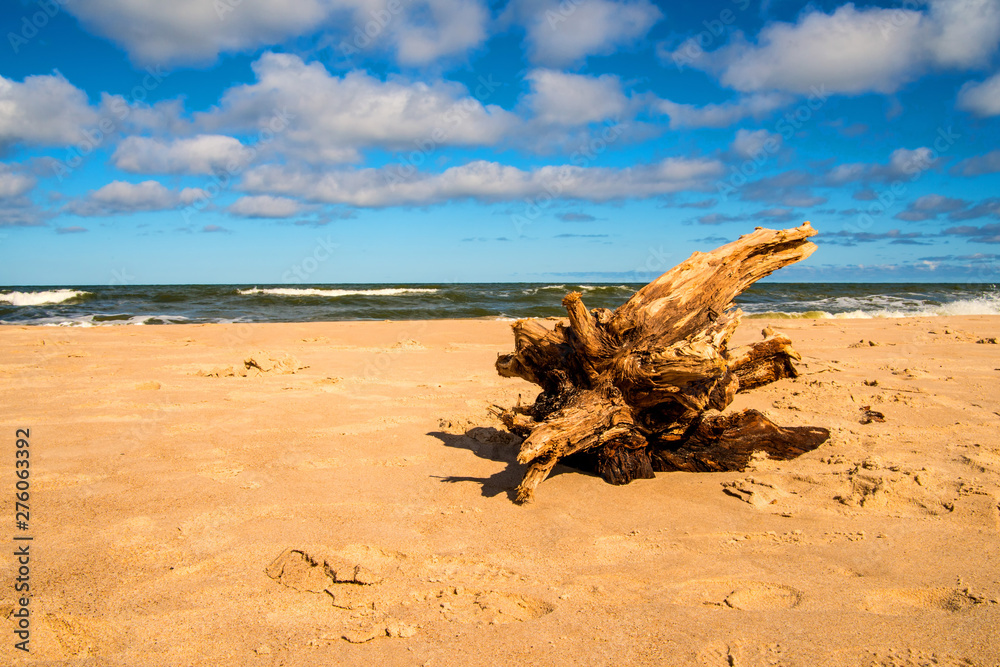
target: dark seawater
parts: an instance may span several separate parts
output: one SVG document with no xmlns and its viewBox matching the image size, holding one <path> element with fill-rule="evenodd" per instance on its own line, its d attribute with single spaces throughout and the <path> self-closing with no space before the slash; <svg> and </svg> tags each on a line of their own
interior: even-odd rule
<svg viewBox="0 0 1000 667">
<path fill-rule="evenodd" d="M 91 326 L 223 322 L 295 322 L 351 320 L 479 318 L 488 319 L 557 316 L 565 315 L 560 302 L 568 291 L 581 291 L 587 306 L 615 308 L 625 302 L 642 284 L 565 284 L 491 283 L 487 284 L 353 285 L 209 285 L 0 287 L 0 324 L 79 326 Z M 990 284 L 913 284 L 881 283 L 863 284 L 757 283 L 737 299 L 737 304 L 750 316 L 809 318 L 855 318 L 945 315 L 1000 314 L 1000 288 Z"/>
</svg>

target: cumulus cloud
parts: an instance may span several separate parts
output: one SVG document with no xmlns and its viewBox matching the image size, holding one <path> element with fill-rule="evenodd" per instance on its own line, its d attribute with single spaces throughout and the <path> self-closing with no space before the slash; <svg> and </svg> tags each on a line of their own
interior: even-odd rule
<svg viewBox="0 0 1000 667">
<path fill-rule="evenodd" d="M 1000 150 L 994 150 L 987 153 L 962 160 L 951 169 L 953 174 L 970 177 L 993 173 L 1000 172 Z"/>
<path fill-rule="evenodd" d="M 359 30 L 363 33 L 370 22 L 377 26 L 374 37 L 366 36 L 363 46 L 395 52 L 397 59 L 404 65 L 424 65 L 442 57 L 462 54 L 484 41 L 489 13 L 482 0 L 400 0 L 390 3 L 367 0 L 230 0 L 176 0 L 166 3 L 159 0 L 89 0 L 67 4 L 67 8 L 90 30 L 122 46 L 134 61 L 144 64 L 183 65 L 204 65 L 215 61 L 221 53 L 248 52 L 258 48 L 282 43 L 291 38 L 324 31 L 331 34 L 330 41 L 353 47 Z"/>
<path fill-rule="evenodd" d="M 977 227 L 968 225 L 953 227 L 944 230 L 943 234 L 965 237 L 968 242 L 978 243 L 995 244 L 1000 243 L 1000 223 L 992 223 Z"/>
<path fill-rule="evenodd" d="M 774 154 L 781 147 L 781 136 L 763 129 L 754 131 L 739 129 L 730 147 L 730 152 L 739 159 L 752 159 L 764 155 Z"/>
<path fill-rule="evenodd" d="M 709 104 L 699 107 L 694 105 L 677 103 L 666 99 L 656 100 L 652 105 L 653 109 L 669 117 L 669 125 L 671 129 L 712 127 L 711 128 L 727 127 L 749 117 L 760 119 L 791 102 L 793 98 L 788 95 L 775 93 L 764 93 L 740 96 L 735 100 L 717 104 Z"/>
<path fill-rule="evenodd" d="M 722 224 L 730 222 L 739 222 L 744 220 L 744 218 L 740 216 L 733 216 L 716 212 L 697 217 L 695 220 L 698 224 L 705 225 L 713 225 Z"/>
<path fill-rule="evenodd" d="M 478 146 L 496 144 L 517 120 L 515 116 L 497 106 L 483 103 L 501 84 L 486 78 L 476 87 L 478 99 L 462 84 L 442 81 L 427 83 L 392 79 L 384 81 L 357 70 L 341 76 L 332 75 L 319 63 L 306 64 L 295 55 L 267 53 L 253 64 L 257 82 L 230 88 L 224 93 L 218 106 L 206 113 L 196 114 L 195 120 L 205 131 L 268 131 L 274 147 L 287 155 L 315 164 L 332 164 L 359 161 L 361 148 L 378 147 L 390 150 L 410 150 L 431 151 L 444 145 Z"/>
<path fill-rule="evenodd" d="M 957 107 L 971 112 L 980 116 L 994 116 L 1000 114 L 1000 71 L 982 82 L 967 82 L 960 90 L 957 100 Z"/>
<path fill-rule="evenodd" d="M 228 135 L 203 135 L 166 141 L 147 137 L 128 137 L 119 143 L 111 159 L 114 165 L 126 172 L 140 174 L 211 174 L 223 170 L 233 171 L 246 165 L 251 153 L 236 139 Z"/>
<path fill-rule="evenodd" d="M 888 240 L 890 244 L 903 245 L 923 245 L 927 243 L 923 240 L 927 235 L 921 232 L 902 232 L 896 228 L 883 233 L 863 232 L 856 232 L 843 230 L 836 232 L 821 232 L 818 238 L 821 242 L 835 245 L 850 246 L 855 246 L 861 243 L 868 243 Z"/>
<path fill-rule="evenodd" d="M 508 8 L 508 15 L 526 28 L 525 42 L 529 59 L 534 63 L 550 66 L 566 66 L 591 55 L 607 55 L 642 38 L 656 22 L 663 17 L 663 13 L 649 0 L 574 0 L 570 2 L 555 0 L 515 0 Z"/>
<path fill-rule="evenodd" d="M 36 182 L 34 178 L 30 176 L 17 171 L 9 165 L 0 163 L 0 201 L 18 198 L 26 194 L 35 186 Z"/>
<path fill-rule="evenodd" d="M 845 4 L 830 14 L 811 8 L 804 11 L 795 23 L 773 22 L 764 26 L 753 43 L 738 32 L 730 44 L 711 52 L 704 52 L 687 42 L 669 56 L 677 55 L 691 66 L 716 74 L 723 85 L 745 92 L 772 91 L 806 94 L 821 86 L 832 93 L 859 94 L 869 92 L 892 93 L 930 70 L 952 68 L 964 69 L 986 64 L 1000 42 L 1000 0 L 930 0 L 926 10 L 870 7 L 859 9 L 852 3 Z"/>
<path fill-rule="evenodd" d="M 794 209 L 777 207 L 761 210 L 756 212 L 750 217 L 757 219 L 763 219 L 775 222 L 785 222 L 800 218 L 799 214 Z"/>
<path fill-rule="evenodd" d="M 179 192 L 168 189 L 157 181 L 150 180 L 139 183 L 115 181 L 87 194 L 84 198 L 71 201 L 64 206 L 63 212 L 83 217 L 96 217 L 152 211 L 171 210 L 206 197 L 205 191 L 197 188 L 185 188 Z"/>
<path fill-rule="evenodd" d="M 891 153 L 888 162 L 884 164 L 854 163 L 839 165 L 828 171 L 824 178 L 825 185 L 838 186 L 853 182 L 872 183 L 890 183 L 895 181 L 914 180 L 926 171 L 938 165 L 940 160 L 932 149 L 925 147 L 919 147 L 915 149 L 898 148 Z M 871 200 L 878 194 L 866 190 L 854 194 L 854 199 Z"/>
<path fill-rule="evenodd" d="M 301 198 L 315 202 L 343 204 L 360 207 L 379 207 L 434 204 L 467 199 L 485 202 L 545 199 L 580 200 L 598 202 L 636 198 L 647 198 L 678 191 L 710 189 L 712 180 L 722 174 L 722 164 L 714 159 L 669 158 L 656 163 L 625 169 L 618 169 L 562 165 L 523 170 L 494 162 L 476 161 L 438 173 L 419 173 L 406 180 L 397 179 L 394 171 L 387 169 L 366 169 L 319 172 L 300 170 L 280 165 L 264 165 L 253 168 L 245 174 L 241 187 L 248 192 Z"/>
<path fill-rule="evenodd" d="M 287 218 L 298 214 L 301 209 L 300 203 L 295 200 L 284 197 L 276 197 L 268 195 L 242 197 L 228 207 L 228 211 L 232 214 L 239 216 L 251 218 Z"/>
<path fill-rule="evenodd" d="M 486 28 L 490 16 L 485 4 L 479 0 L 425 0 L 421 2 L 401 2 L 403 9 L 399 21 L 389 23 L 386 30 L 389 42 L 395 49 L 399 63 L 415 66 L 425 65 L 440 58 L 463 54 L 483 43 L 487 37 Z M 365 1 L 366 12 L 357 12 L 366 23 L 373 10 L 368 8 L 372 2 Z M 381 4 L 376 2 L 375 11 L 381 10 Z"/>
<path fill-rule="evenodd" d="M 948 219 L 954 221 L 960 221 L 969 220 L 986 217 L 991 217 L 1000 218 L 1000 198 L 994 197 L 989 197 L 966 207 L 948 212 Z"/>
<path fill-rule="evenodd" d="M 913 202 L 903 211 L 894 216 L 898 219 L 913 222 L 917 222 L 935 219 L 942 213 L 952 213 L 968 208 L 969 201 L 936 194 L 931 194 L 920 197 Z"/>
<path fill-rule="evenodd" d="M 570 126 L 597 122 L 623 114 L 630 103 L 622 90 L 621 82 L 617 76 L 605 74 L 598 77 L 567 73 L 546 69 L 535 69 L 526 75 L 532 89 L 524 101 L 541 123 Z"/>
<path fill-rule="evenodd" d="M 82 132 L 96 123 L 99 114 L 89 105 L 86 94 L 58 74 L 25 77 L 23 83 L 0 77 L 0 155 L 16 143 L 31 146 L 64 146 L 80 142 L 84 137 Z"/>
<path fill-rule="evenodd" d="M 11 165 L 0 163 L 0 227 L 35 226 L 44 224 L 49 215 L 38 208 L 32 201 L 28 195 L 36 185 L 35 179 L 27 174 L 22 173 Z"/>
</svg>

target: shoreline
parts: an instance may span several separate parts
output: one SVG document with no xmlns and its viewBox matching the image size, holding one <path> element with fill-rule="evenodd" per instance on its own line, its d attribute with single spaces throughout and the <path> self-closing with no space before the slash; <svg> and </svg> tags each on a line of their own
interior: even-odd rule
<svg viewBox="0 0 1000 667">
<path fill-rule="evenodd" d="M 568 321 L 565 315 L 516 317 L 495 316 L 404 319 L 400 318 L 342 319 L 309 321 L 303 320 L 273 321 L 179 322 L 166 322 L 157 324 L 139 323 L 118 323 L 111 321 L 96 324 L 88 323 L 46 323 L 38 324 L 9 322 L 0 324 L 0 330 L 7 328 L 46 328 L 71 330 L 131 327 L 140 326 L 155 328 L 160 327 L 190 327 L 212 325 L 226 326 L 289 325 L 332 325 L 356 323 L 473 322 L 491 322 L 510 323 L 522 319 L 545 321 Z M 802 313 L 786 313 L 777 310 L 765 313 L 742 313 L 743 323 L 759 321 L 773 323 L 825 321 L 846 322 L 860 321 L 891 322 L 902 320 L 926 319 L 930 322 L 944 319 L 985 318 L 1000 318 L 1000 313 L 952 314 L 930 314 L 926 313 L 893 315 L 863 315 L 855 316 L 851 313 L 829 313 L 825 311 L 809 311 Z M 155 319 L 169 316 L 134 316 Z"/>
<path fill-rule="evenodd" d="M 489 405 L 532 401 L 536 386 L 497 376 L 492 362 L 514 345 L 508 321 L 465 319 L 78 327 L 0 326 L 0 389 L 2 433 L 30 426 L 32 454 L 32 653 L 29 660 L 13 649 L 10 595 L 0 598 L 0 662 L 22 666 L 38 660 L 96 660 L 95 664 L 276 665 L 350 664 L 433 665 L 499 664 L 792 665 L 998 664 L 1000 649 L 993 639 L 1000 624 L 1000 395 L 1000 346 L 975 341 L 996 336 L 998 315 L 867 319 L 744 319 L 731 344 L 756 341 L 767 324 L 788 334 L 802 357 L 801 376 L 739 395 L 730 409 L 757 408 L 782 425 L 828 427 L 831 440 L 792 461 L 762 461 L 743 473 L 663 473 L 619 488 L 563 465 L 539 487 L 535 503 L 519 508 L 508 497 L 524 469 L 514 461 L 515 445 L 488 413 Z M 318 577 L 300 555 L 352 568 L 366 583 L 338 583 Z M 885 414 L 885 423 L 859 424 L 859 412 L 866 405 Z M 0 487 L 13 484 L 13 440 Z M 14 571 L 13 550 L 4 550 L 0 570 Z"/>
</svg>

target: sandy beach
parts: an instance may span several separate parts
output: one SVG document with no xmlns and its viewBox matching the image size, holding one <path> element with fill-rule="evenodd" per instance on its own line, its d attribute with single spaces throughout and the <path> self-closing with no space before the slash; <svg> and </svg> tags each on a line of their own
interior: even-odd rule
<svg viewBox="0 0 1000 667">
<path fill-rule="evenodd" d="M 533 400 L 535 386 L 497 376 L 492 363 L 513 345 L 508 322 L 479 320 L 95 327 L 0 327 L 1 499 L 8 546 L 0 551 L 5 584 L 0 599 L 0 664 L 143 665 L 706 665 L 995 666 L 1000 660 L 1000 345 L 981 341 L 998 335 L 1000 317 L 972 316 L 897 319 L 745 320 L 733 342 L 749 343 L 767 323 L 788 334 L 803 357 L 801 376 L 739 395 L 731 408 L 757 407 L 782 426 L 825 426 L 832 437 L 817 449 L 789 462 L 758 461 L 745 473 L 668 473 L 619 488 L 563 465 L 539 487 L 535 503 L 517 507 L 508 493 L 524 472 L 515 460 L 516 442 L 488 413 L 489 405 Z M 14 649 L 15 430 L 31 429 L 30 655 Z M 864 405 L 883 414 L 886 421 L 860 424 Z"/>
</svg>

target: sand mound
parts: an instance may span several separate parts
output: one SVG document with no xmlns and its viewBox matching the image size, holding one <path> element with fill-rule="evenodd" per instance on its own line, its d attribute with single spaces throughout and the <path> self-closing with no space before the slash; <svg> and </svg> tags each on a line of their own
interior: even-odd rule
<svg viewBox="0 0 1000 667">
<path fill-rule="evenodd" d="M 226 366 L 218 366 L 208 370 L 199 370 L 197 375 L 205 377 L 252 377 L 264 374 L 280 375 L 293 374 L 308 366 L 303 366 L 293 355 L 282 353 L 274 354 L 263 351 L 259 351 L 245 358 L 241 364 Z"/>
</svg>

